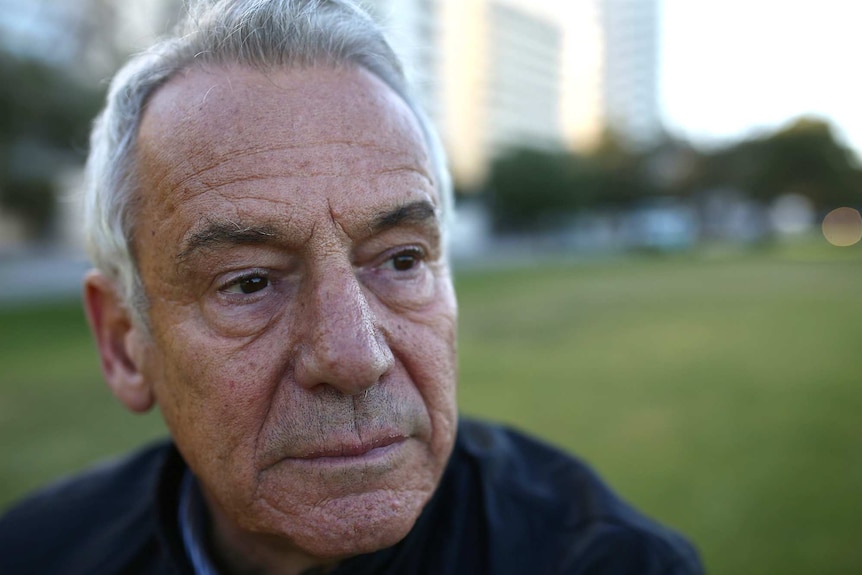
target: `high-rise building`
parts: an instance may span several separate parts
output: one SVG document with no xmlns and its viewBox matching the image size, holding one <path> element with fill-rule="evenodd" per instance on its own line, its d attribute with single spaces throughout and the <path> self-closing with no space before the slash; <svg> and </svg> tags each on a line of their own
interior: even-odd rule
<svg viewBox="0 0 862 575">
<path fill-rule="evenodd" d="M 659 0 L 597 0 L 599 4 L 599 19 L 602 38 L 602 113 L 605 126 L 636 145 L 643 145 L 654 141 L 661 133 L 658 98 L 659 72 Z"/>
<path fill-rule="evenodd" d="M 562 30 L 558 22 L 529 10 L 514 0 L 366 0 L 366 4 L 386 29 L 394 48 L 402 58 L 423 105 L 438 127 L 449 154 L 451 167 L 457 184 L 470 189 L 481 184 L 494 157 L 516 146 L 561 148 L 564 140 L 560 117 L 561 105 Z"/>
<path fill-rule="evenodd" d="M 488 80 L 486 88 L 487 124 L 485 132 L 485 146 L 492 158 L 516 147 L 559 149 L 563 143 L 560 118 L 562 30 L 558 24 L 510 5 L 499 2 L 492 2 L 489 11 Z"/>
</svg>

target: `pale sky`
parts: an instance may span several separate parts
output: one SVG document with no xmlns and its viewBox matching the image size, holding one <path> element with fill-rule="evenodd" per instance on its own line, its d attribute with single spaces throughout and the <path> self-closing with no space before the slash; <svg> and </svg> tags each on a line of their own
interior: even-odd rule
<svg viewBox="0 0 862 575">
<path fill-rule="evenodd" d="M 662 46 L 661 97 L 663 118 L 671 131 L 702 143 L 727 141 L 774 128 L 801 114 L 815 114 L 832 121 L 858 154 L 862 155 L 862 5 L 859 0 L 662 0 Z"/>
<path fill-rule="evenodd" d="M 815 114 L 832 121 L 846 141 L 862 155 L 862 0 L 659 0 L 661 7 L 660 106 L 664 122 L 671 132 L 702 144 L 727 142 L 775 128 L 802 114 Z M 545 12 L 555 19 L 576 17 L 575 5 L 596 0 L 506 0 Z"/>
</svg>

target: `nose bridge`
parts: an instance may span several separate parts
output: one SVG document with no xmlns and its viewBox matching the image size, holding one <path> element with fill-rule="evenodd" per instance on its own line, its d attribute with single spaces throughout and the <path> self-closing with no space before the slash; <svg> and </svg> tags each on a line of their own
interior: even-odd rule
<svg viewBox="0 0 862 575">
<path fill-rule="evenodd" d="M 348 395 L 357 394 L 374 385 L 392 367 L 393 357 L 367 298 L 349 262 L 337 263 L 331 262 L 312 273 L 306 300 L 307 330 L 297 364 L 297 378 L 300 384 L 309 387 L 324 384 L 331 386 Z"/>
</svg>

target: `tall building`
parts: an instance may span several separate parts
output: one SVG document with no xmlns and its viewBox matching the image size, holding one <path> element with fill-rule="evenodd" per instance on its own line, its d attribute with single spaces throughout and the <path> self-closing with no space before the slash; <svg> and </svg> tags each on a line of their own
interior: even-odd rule
<svg viewBox="0 0 862 575">
<path fill-rule="evenodd" d="M 493 158 L 516 146 L 559 148 L 563 146 L 563 133 L 560 119 L 562 31 L 558 22 L 530 11 L 514 0 L 366 0 L 366 4 L 386 29 L 394 47 L 401 57 L 427 111 L 437 125 L 448 152 L 456 184 L 467 189 L 481 185 Z"/>
<path fill-rule="evenodd" d="M 602 36 L 602 113 L 605 126 L 635 144 L 643 145 L 654 141 L 661 133 L 658 98 L 659 82 L 659 0 L 598 0 L 600 24 Z"/>
<path fill-rule="evenodd" d="M 487 123 L 485 132 L 485 145 L 491 159 L 515 147 L 558 149 L 563 145 L 560 117 L 562 39 L 562 30 L 558 24 L 504 3 L 495 2 L 490 5 L 488 34 L 489 38 L 488 81 L 486 86 L 485 103 L 487 107 Z"/>
</svg>

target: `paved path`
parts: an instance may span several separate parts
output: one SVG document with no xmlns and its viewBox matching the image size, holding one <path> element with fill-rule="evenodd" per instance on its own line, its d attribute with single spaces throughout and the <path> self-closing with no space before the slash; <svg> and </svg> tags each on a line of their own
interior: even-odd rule
<svg viewBox="0 0 862 575">
<path fill-rule="evenodd" d="M 71 253 L 55 250 L 44 250 L 32 249 L 13 255 L 0 255 L 0 306 L 6 307 L 55 299 L 79 297 L 82 277 L 90 266 L 85 255 L 78 253 Z"/>
</svg>

